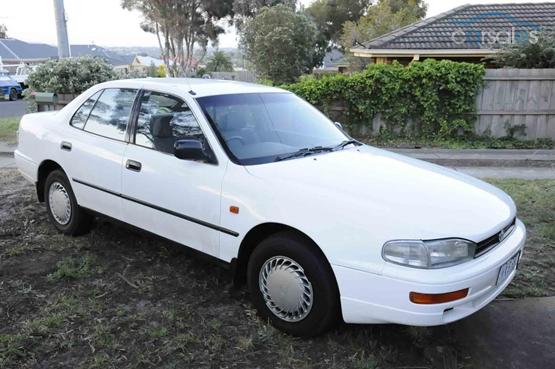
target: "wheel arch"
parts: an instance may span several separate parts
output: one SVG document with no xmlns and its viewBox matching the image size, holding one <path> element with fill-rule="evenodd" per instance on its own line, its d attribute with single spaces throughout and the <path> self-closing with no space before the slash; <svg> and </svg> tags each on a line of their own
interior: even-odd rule
<svg viewBox="0 0 555 369">
<path fill-rule="evenodd" d="M 265 239 L 275 234 L 286 231 L 292 232 L 304 239 L 313 249 L 319 253 L 333 277 L 336 285 L 337 291 L 339 291 L 336 278 L 330 263 L 322 250 L 314 240 L 305 233 L 296 228 L 280 223 L 268 222 L 257 225 L 247 232 L 240 245 L 238 255 L 232 262 L 233 276 L 233 281 L 236 286 L 244 284 L 246 280 L 246 274 L 248 261 L 252 253 L 258 244 Z"/>
<path fill-rule="evenodd" d="M 46 179 L 51 172 L 55 170 L 61 170 L 65 173 L 62 167 L 56 162 L 52 160 L 49 159 L 42 161 L 38 168 L 37 176 L 36 189 L 37 195 L 39 202 L 45 202 L 44 193 L 44 187 Z"/>
</svg>

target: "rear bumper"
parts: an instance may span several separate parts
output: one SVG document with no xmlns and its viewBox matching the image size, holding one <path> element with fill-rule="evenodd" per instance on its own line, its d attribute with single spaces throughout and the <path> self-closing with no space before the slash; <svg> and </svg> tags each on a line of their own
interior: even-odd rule
<svg viewBox="0 0 555 369">
<path fill-rule="evenodd" d="M 14 157 L 17 167 L 22 175 L 30 182 L 35 183 L 37 180 L 38 164 L 29 157 L 25 155 L 17 148 L 14 152 Z"/>
<path fill-rule="evenodd" d="M 411 280 L 403 278 L 401 273 L 394 277 L 375 274 L 336 265 L 332 266 L 339 285 L 343 318 L 346 323 L 393 323 L 418 326 L 431 326 L 449 323 L 465 317 L 477 311 L 489 303 L 507 287 L 515 276 L 516 271 L 512 272 L 506 280 L 496 285 L 500 267 L 520 250 L 521 258 L 526 236 L 525 226 L 518 219 L 515 229 L 510 236 L 488 253 L 468 263 L 468 275 L 460 272 L 461 265 L 455 267 L 436 270 L 421 270 L 422 278 L 414 280 L 414 273 L 411 274 Z M 451 302 L 431 305 L 414 304 L 408 299 L 411 291 L 430 294 L 445 293 L 459 290 L 469 288 L 469 293 L 465 298 Z M 457 268 L 457 280 L 448 277 L 452 268 Z M 435 278 L 430 278 L 431 273 Z"/>
</svg>

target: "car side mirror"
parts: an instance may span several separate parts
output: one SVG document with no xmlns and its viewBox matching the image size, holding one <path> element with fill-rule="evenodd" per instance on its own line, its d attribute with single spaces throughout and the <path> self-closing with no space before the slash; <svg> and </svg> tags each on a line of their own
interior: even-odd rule
<svg viewBox="0 0 555 369">
<path fill-rule="evenodd" d="M 174 145 L 174 155 L 178 158 L 184 160 L 189 160 L 204 161 L 209 159 L 205 152 L 203 143 L 197 139 L 184 139 L 180 140 L 177 140 Z"/>
<path fill-rule="evenodd" d="M 341 130 L 343 131 L 343 125 L 339 122 L 334 122 L 335 126 Z"/>
</svg>

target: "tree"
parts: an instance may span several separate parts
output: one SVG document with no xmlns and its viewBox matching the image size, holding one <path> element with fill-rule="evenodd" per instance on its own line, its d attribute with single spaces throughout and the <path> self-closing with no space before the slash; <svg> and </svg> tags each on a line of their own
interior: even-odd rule
<svg viewBox="0 0 555 369">
<path fill-rule="evenodd" d="M 427 8 L 427 4 L 422 0 L 389 0 L 389 4 L 394 14 L 404 10 L 407 11 L 413 15 L 418 19 L 422 19 L 426 16 Z"/>
<path fill-rule="evenodd" d="M 313 19 L 326 42 L 330 42 L 335 43 L 339 37 L 344 23 L 348 21 L 356 21 L 365 14 L 366 10 L 371 4 L 373 0 L 316 0 L 306 8 L 306 13 Z"/>
<path fill-rule="evenodd" d="M 532 37 L 524 42 L 520 42 L 506 47 L 493 57 L 494 63 L 501 67 L 524 68 L 555 68 L 555 34 L 541 34 L 537 37 Z"/>
<path fill-rule="evenodd" d="M 244 22 L 247 18 L 251 18 L 257 15 L 262 8 L 267 7 L 271 7 L 277 5 L 282 4 L 294 10 L 297 2 L 297 0 L 234 0 L 233 5 L 233 9 L 235 16 L 235 21 L 238 28 L 241 28 Z"/>
<path fill-rule="evenodd" d="M 282 5 L 263 8 L 256 17 L 246 22 L 241 35 L 241 47 L 261 78 L 269 79 L 277 83 L 291 82 L 295 80 L 303 73 L 310 72 L 315 65 L 314 57 L 316 46 L 316 28 L 312 21 L 305 15 L 301 13 L 297 13 L 289 7 Z"/>
<path fill-rule="evenodd" d="M 130 10 L 138 10 L 143 14 L 144 20 L 141 27 L 144 31 L 154 33 L 157 37 L 160 49 L 169 74 L 173 76 L 185 75 L 193 68 L 193 53 L 195 45 L 205 50 L 209 42 L 217 43 L 218 35 L 224 32 L 223 28 L 216 23 L 220 20 L 233 14 L 233 0 L 121 0 L 122 8 Z"/>
<path fill-rule="evenodd" d="M 223 51 L 217 50 L 213 54 L 208 62 L 206 66 L 206 72 L 233 72 L 233 64 L 229 55 Z"/>
<path fill-rule="evenodd" d="M 3 39 L 7 38 L 7 28 L 4 24 L 0 24 L 0 39 Z"/>
<path fill-rule="evenodd" d="M 426 15 L 427 7 L 422 0 L 379 0 L 376 4 L 369 7 L 366 14 L 360 18 L 357 22 L 347 21 L 343 26 L 343 30 L 339 41 L 345 50 L 349 50 L 352 46 L 361 45 L 377 37 L 422 19 Z"/>
</svg>

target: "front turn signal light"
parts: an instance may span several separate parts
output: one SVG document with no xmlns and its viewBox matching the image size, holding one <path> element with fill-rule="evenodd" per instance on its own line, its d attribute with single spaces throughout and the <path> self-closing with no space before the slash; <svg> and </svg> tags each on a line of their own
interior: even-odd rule
<svg viewBox="0 0 555 369">
<path fill-rule="evenodd" d="M 469 288 L 464 289 L 452 292 L 436 294 L 431 294 L 414 292 L 410 292 L 409 297 L 411 302 L 418 304 L 437 304 L 449 302 L 461 299 L 467 296 Z"/>
</svg>

